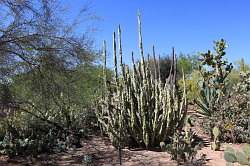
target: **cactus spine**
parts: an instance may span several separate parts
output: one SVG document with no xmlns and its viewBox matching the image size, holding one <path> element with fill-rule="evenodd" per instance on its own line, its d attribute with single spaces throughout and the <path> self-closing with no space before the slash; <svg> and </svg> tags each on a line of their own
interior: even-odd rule
<svg viewBox="0 0 250 166">
<path fill-rule="evenodd" d="M 156 74 L 160 75 L 160 68 L 155 57 L 155 50 L 153 45 L 153 54 L 155 70 L 155 76 L 151 73 L 148 62 L 145 60 L 144 55 L 141 26 L 141 18 L 139 14 L 138 17 L 139 46 L 141 61 L 136 63 L 134 59 L 134 54 L 132 51 L 132 67 L 131 69 L 122 62 L 122 56 L 121 27 L 118 28 L 118 46 L 120 58 L 119 64 L 117 64 L 116 45 L 116 36 L 113 32 L 114 73 L 114 79 L 110 81 L 107 81 L 106 70 L 106 66 L 104 68 L 104 93 L 100 102 L 101 106 L 101 110 L 97 111 L 97 115 L 102 127 L 110 137 L 114 145 L 120 145 L 120 142 L 127 144 L 131 140 L 138 145 L 143 145 L 147 147 L 159 146 L 159 143 L 165 140 L 168 136 L 172 136 L 176 130 L 182 128 L 187 109 L 186 92 L 185 87 L 181 98 L 176 86 L 176 56 L 173 50 L 173 61 L 171 67 L 171 71 L 166 83 L 162 84 L 160 77 Z M 104 61 L 106 65 L 106 44 L 104 44 L 103 51 Z M 118 66 L 120 66 L 119 73 L 118 72 Z M 183 81 L 185 81 L 183 75 Z"/>
</svg>

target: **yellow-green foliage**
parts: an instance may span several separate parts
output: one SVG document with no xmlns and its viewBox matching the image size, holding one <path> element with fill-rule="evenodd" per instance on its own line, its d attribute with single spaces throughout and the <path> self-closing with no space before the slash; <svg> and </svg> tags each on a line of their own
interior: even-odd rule
<svg viewBox="0 0 250 166">
<path fill-rule="evenodd" d="M 240 75 L 241 73 L 245 73 L 249 71 L 250 71 L 250 68 L 248 64 L 247 65 L 242 57 L 241 59 L 236 62 L 235 65 L 236 66 L 231 72 L 228 76 L 229 88 L 230 88 L 234 86 L 238 83 L 240 82 Z"/>
<path fill-rule="evenodd" d="M 200 88 L 199 83 L 201 80 L 202 79 L 201 76 L 200 72 L 197 70 L 193 70 L 191 74 L 190 73 L 189 77 L 186 77 L 185 82 L 186 82 L 187 96 L 188 101 L 194 101 L 197 97 L 199 94 Z M 180 87 L 183 88 L 183 80 L 179 80 L 178 82 Z"/>
</svg>

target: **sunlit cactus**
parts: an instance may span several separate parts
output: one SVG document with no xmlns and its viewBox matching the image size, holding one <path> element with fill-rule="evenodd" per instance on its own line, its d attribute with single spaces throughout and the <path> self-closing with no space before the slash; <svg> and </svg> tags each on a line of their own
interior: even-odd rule
<svg viewBox="0 0 250 166">
<path fill-rule="evenodd" d="M 212 131 L 213 137 L 213 142 L 211 144 L 211 149 L 216 151 L 217 150 L 221 149 L 220 148 L 220 141 L 219 140 L 220 132 L 219 128 L 215 126 Z"/>
<path fill-rule="evenodd" d="M 201 108 L 197 111 L 202 115 L 210 117 L 217 111 L 216 106 L 217 103 L 219 102 L 220 98 L 226 94 L 226 85 L 225 87 L 226 80 L 232 69 L 233 68 L 232 63 L 228 63 L 224 58 L 225 54 L 225 50 L 227 46 L 225 40 L 221 39 L 222 40 L 215 41 L 215 48 L 214 46 L 215 53 L 212 53 L 210 50 L 206 53 L 202 53 L 201 56 L 201 65 L 199 66 L 199 70 L 201 75 L 203 79 L 201 83 L 200 93 L 199 97 L 195 100 L 195 103 Z"/>
<path fill-rule="evenodd" d="M 159 143 L 165 141 L 168 137 L 173 135 L 175 131 L 182 128 L 187 110 L 187 106 L 185 84 L 184 76 L 183 75 L 184 88 L 181 97 L 176 85 L 176 56 L 173 49 L 172 63 L 170 73 L 164 84 L 159 77 L 160 73 L 160 68 L 155 56 L 155 51 L 153 46 L 154 70 L 154 74 L 150 71 L 148 62 L 144 56 L 141 26 L 141 19 L 139 14 L 138 17 L 139 41 L 140 56 L 141 60 L 137 64 L 134 59 L 134 55 L 132 52 L 132 64 L 131 68 L 124 64 L 123 63 L 123 59 L 121 43 L 121 27 L 118 28 L 118 51 L 117 51 L 116 40 L 116 32 L 113 33 L 114 76 L 113 80 L 107 80 L 106 71 L 106 45 L 104 41 L 103 51 L 104 63 L 104 84 L 103 95 L 97 115 L 100 123 L 105 132 L 109 135 L 114 145 L 120 145 L 120 143 L 128 144 L 128 142 L 132 141 L 138 145 L 149 147 L 159 146 Z M 119 52 L 119 63 L 117 60 L 117 52 Z"/>
</svg>

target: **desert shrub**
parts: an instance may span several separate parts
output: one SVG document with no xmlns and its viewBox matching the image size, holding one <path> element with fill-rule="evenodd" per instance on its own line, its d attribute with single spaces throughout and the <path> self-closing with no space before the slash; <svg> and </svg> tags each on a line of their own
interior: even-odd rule
<svg viewBox="0 0 250 166">
<path fill-rule="evenodd" d="M 220 135 L 220 140 L 228 142 L 249 142 L 249 77 L 250 75 L 247 73 L 242 73 L 240 82 L 237 84 L 228 81 L 228 76 L 232 69 L 232 65 L 223 59 L 225 52 L 226 44 L 224 40 L 216 42 L 215 48 L 216 54 L 212 54 L 209 50 L 207 54 L 203 54 L 202 65 L 204 65 L 200 67 L 202 78 L 199 97 L 196 103 L 200 109 L 199 113 L 206 117 L 203 121 L 203 125 L 206 132 L 210 134 L 211 138 L 213 137 L 211 132 L 213 127 L 216 126 L 221 130 Z"/>
<path fill-rule="evenodd" d="M 205 117 L 204 120 L 204 124 L 205 129 L 208 129 L 207 133 L 208 132 L 211 138 L 213 138 L 212 133 L 212 128 L 215 126 L 220 126 L 224 119 L 225 115 L 225 110 L 220 107 L 223 104 L 224 100 L 223 98 L 228 94 L 227 85 L 227 78 L 233 67 L 231 63 L 229 64 L 224 58 L 225 54 L 226 54 L 225 50 L 227 46 L 225 41 L 222 39 L 215 42 L 215 48 L 214 46 L 215 53 L 212 53 L 210 50 L 206 53 L 201 53 L 201 63 L 199 66 L 199 70 L 202 77 L 199 83 L 200 87 L 199 90 L 199 94 L 195 102 L 199 108 L 198 113 Z"/>
<path fill-rule="evenodd" d="M 230 142 L 250 142 L 250 102 L 249 104 L 250 96 L 250 74 L 249 72 L 243 73 L 242 71 L 240 82 L 234 86 L 228 98 L 225 102 L 220 108 L 225 109 L 224 119 L 223 123 L 221 127 L 223 131 L 223 140 Z"/>
<path fill-rule="evenodd" d="M 212 115 L 208 121 L 208 119 L 203 121 L 203 125 L 205 130 L 209 133 L 210 128 L 209 123 L 216 124 L 217 124 L 221 131 L 221 140 L 227 142 L 239 143 L 248 142 L 250 141 L 250 120 L 249 101 L 250 97 L 249 92 L 249 73 L 242 73 L 241 76 L 241 81 L 232 88 L 229 94 L 221 98 L 222 102 L 219 104 L 215 104 L 216 108 L 221 111 L 216 112 L 213 116 Z M 222 119 L 218 124 L 218 117 L 223 117 L 223 121 Z"/>
<path fill-rule="evenodd" d="M 169 75 L 170 70 L 171 66 L 172 60 L 171 56 L 162 56 L 164 57 L 159 57 L 158 65 L 155 66 L 155 62 L 153 57 L 149 57 L 149 58 L 150 59 L 146 60 L 146 64 L 147 62 L 149 67 L 151 73 L 152 73 L 153 78 L 155 78 L 159 76 L 161 80 L 164 84 L 166 80 L 166 79 Z M 158 70 L 161 70 L 160 75 L 159 75 Z M 139 63 L 140 63 L 140 61 L 136 62 Z M 157 72 L 154 71 L 156 70 Z M 158 67 L 159 65 L 159 69 Z"/>
<path fill-rule="evenodd" d="M 63 149 L 73 147 L 75 146 L 80 147 L 80 138 L 88 136 L 88 135 L 98 133 L 97 119 L 92 108 L 92 102 L 99 93 L 100 83 L 99 73 L 101 73 L 103 69 L 96 65 L 90 64 L 79 65 L 74 69 L 69 69 L 61 67 L 52 67 L 48 64 L 38 71 L 37 68 L 32 69 L 28 72 L 21 73 L 16 75 L 11 78 L 11 82 L 1 84 L 0 91 L 0 111 L 1 119 L 0 124 L 1 128 L 0 133 L 0 141 L 3 141 L 2 152 L 9 154 L 10 156 L 22 154 L 32 154 L 44 152 L 55 152 Z M 21 147 L 23 148 L 18 148 L 23 141 L 26 144 Z M 27 146 L 33 145 L 33 152 Z M 50 61 L 45 63 L 51 63 Z M 6 139 L 10 137 L 12 139 Z"/>
<path fill-rule="evenodd" d="M 52 152 L 54 147 L 56 147 L 59 132 L 54 127 L 47 124 L 26 114 L 17 112 L 13 115 L 4 119 L 1 124 L 4 131 L 2 134 L 0 145 L 1 153 L 6 154 L 10 156 L 19 155 L 30 154 L 35 155 L 41 152 Z"/>
<path fill-rule="evenodd" d="M 249 71 L 250 67 L 249 66 L 242 57 L 241 59 L 235 62 L 234 64 L 234 68 L 231 72 L 228 77 L 228 84 L 227 88 L 232 88 L 238 84 L 241 80 L 241 73 L 245 73 Z"/>
<path fill-rule="evenodd" d="M 98 94 L 99 73 L 102 70 L 95 66 L 83 67 L 82 65 L 76 72 L 65 75 L 61 73 L 54 72 L 48 69 L 46 74 L 38 73 L 35 71 L 31 71 L 27 73 L 20 74 L 12 78 L 12 83 L 1 85 L 1 93 L 0 108 L 1 114 L 0 129 L 1 153 L 11 156 L 25 154 L 37 154 L 43 152 L 57 152 L 68 148 L 80 146 L 80 139 L 89 135 L 92 134 L 98 133 L 97 119 L 94 111 L 91 107 L 91 103 Z M 85 76 L 78 76 L 76 75 L 81 73 Z M 87 92 L 80 95 L 80 91 Z M 74 81 L 77 77 L 79 81 Z M 87 75 L 92 75 L 87 78 L 86 79 Z M 82 81 L 83 85 L 79 83 Z"/>
<path fill-rule="evenodd" d="M 199 71 L 198 70 L 194 70 L 187 76 L 186 77 L 185 83 L 186 81 L 187 97 L 188 101 L 193 104 L 193 102 L 199 95 L 200 88 L 199 83 L 201 80 L 201 76 Z M 181 89 L 182 87 L 183 89 L 183 85 L 184 85 L 182 80 L 179 80 L 178 83 Z"/>
<path fill-rule="evenodd" d="M 210 117 L 216 112 L 220 111 L 221 110 L 217 109 L 216 104 L 220 103 L 222 101 L 220 100 L 222 96 L 226 95 L 227 91 L 226 86 L 226 80 L 233 67 L 231 63 L 230 64 L 225 60 L 224 59 L 226 46 L 226 42 L 222 39 L 220 40 L 215 42 L 215 46 L 214 48 L 216 53 L 214 55 L 210 50 L 206 53 L 202 53 L 201 64 L 199 67 L 199 70 L 202 77 L 202 79 L 200 82 L 200 90 L 199 94 L 198 99 L 194 100 L 199 107 L 199 113 L 205 116 Z M 221 116 L 219 120 L 221 120 L 222 117 Z"/>
<path fill-rule="evenodd" d="M 82 108 L 76 105 L 74 105 L 66 109 L 68 117 L 64 116 L 65 112 L 59 110 L 54 107 L 54 110 L 47 110 L 45 115 L 35 109 L 31 107 L 26 106 L 21 106 L 20 108 L 16 108 L 13 113 L 5 117 L 2 117 L 0 124 L 1 128 L 0 133 L 0 153 L 9 155 L 10 157 L 16 155 L 35 155 L 44 152 L 58 152 L 63 151 L 69 148 L 77 148 L 81 146 L 80 142 L 82 137 L 86 137 L 90 134 L 96 133 L 98 129 L 97 126 L 97 120 L 94 112 L 90 109 Z"/>
<path fill-rule="evenodd" d="M 34 3 L 30 1 L 1 1 L 0 7 L 6 9 L 1 13 L 5 20 L 0 26 L 1 31 L 0 38 L 1 45 L 0 50 L 0 117 L 1 119 L 0 124 L 1 128 L 0 133 L 1 148 L 2 152 L 12 155 L 25 154 L 33 154 L 43 152 L 53 152 L 54 148 L 67 146 L 80 144 L 80 137 L 87 135 L 95 129 L 96 118 L 91 108 L 92 102 L 98 94 L 100 86 L 99 76 L 102 70 L 97 64 L 99 59 L 97 52 L 93 50 L 92 40 L 84 34 L 75 35 L 75 27 L 68 22 L 67 23 L 60 18 L 66 14 L 61 9 L 64 7 L 57 1 L 39 0 Z M 86 8 L 79 16 L 83 13 L 87 12 Z"/>
<path fill-rule="evenodd" d="M 202 143 L 200 138 L 193 132 L 191 128 L 192 124 L 188 122 L 191 122 L 191 119 L 187 117 L 185 121 L 185 125 L 184 130 L 178 130 L 168 141 L 160 143 L 160 146 L 163 151 L 167 151 L 171 156 L 172 159 L 177 161 L 179 164 L 184 163 L 187 165 L 200 165 L 204 164 L 204 159 L 206 158 L 198 158 L 197 154 L 198 150 L 202 148 Z"/>
<path fill-rule="evenodd" d="M 65 141 L 59 139 L 55 130 L 49 128 L 48 133 L 42 132 L 37 132 L 37 137 L 31 136 L 27 138 L 14 136 L 11 132 L 6 133 L 3 140 L 0 143 L 1 154 L 6 154 L 10 157 L 17 155 L 31 155 L 35 156 L 40 153 L 45 152 L 49 153 L 50 152 L 60 152 L 66 150 L 67 147 Z"/>
</svg>

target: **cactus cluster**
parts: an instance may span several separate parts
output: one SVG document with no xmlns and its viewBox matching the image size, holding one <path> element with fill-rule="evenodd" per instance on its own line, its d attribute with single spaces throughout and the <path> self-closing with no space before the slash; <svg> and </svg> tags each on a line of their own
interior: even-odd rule
<svg viewBox="0 0 250 166">
<path fill-rule="evenodd" d="M 191 129 L 191 127 L 187 120 L 189 119 L 187 117 L 184 128 L 184 131 L 181 132 L 179 131 L 176 132 L 171 139 L 171 143 L 166 145 L 164 144 L 166 143 L 162 142 L 160 144 L 161 149 L 166 151 L 169 153 L 170 153 L 172 159 L 176 160 L 180 163 L 179 164 L 184 162 L 186 163 L 190 163 L 190 164 L 195 161 L 195 159 L 197 152 L 201 147 L 201 143 L 197 143 L 197 136 Z"/>
<path fill-rule="evenodd" d="M 200 94 L 197 100 L 195 100 L 196 104 L 200 107 L 199 113 L 203 115 L 208 117 L 212 116 L 213 113 L 217 111 L 216 106 L 216 105 L 220 100 L 220 98 L 226 94 L 226 89 L 225 82 L 226 84 L 226 79 L 233 68 L 232 63 L 228 63 L 227 61 L 223 59 L 225 54 L 225 50 L 227 46 L 225 40 L 221 39 L 221 40 L 215 42 L 215 48 L 214 46 L 215 53 L 213 54 L 210 50 L 206 53 L 202 53 L 201 65 L 199 66 L 199 70 L 201 74 L 203 79 L 201 83 Z"/>
<path fill-rule="evenodd" d="M 159 146 L 160 142 L 165 141 L 168 137 L 173 135 L 178 129 L 182 128 L 186 114 L 187 108 L 186 94 L 185 87 L 181 96 L 176 84 L 176 56 L 173 48 L 173 58 L 170 73 L 164 84 L 160 78 L 160 72 L 159 61 L 156 59 L 154 47 L 152 53 L 154 60 L 154 74 L 150 71 L 148 61 L 144 55 L 141 26 L 141 18 L 138 14 L 139 45 L 141 61 L 137 63 L 135 62 L 133 52 L 132 53 L 132 68 L 129 67 L 123 63 L 123 59 L 121 43 L 121 27 L 118 28 L 118 42 L 119 64 L 117 61 L 117 50 L 116 35 L 114 31 L 113 36 L 114 71 L 113 80 L 107 80 L 106 57 L 106 42 L 104 41 L 103 47 L 104 67 L 103 71 L 104 75 L 104 83 L 103 94 L 97 114 L 98 119 L 104 132 L 108 134 L 113 144 L 121 146 L 121 143 L 127 144 L 131 141 L 137 145 L 141 145 L 147 147 L 152 147 Z"/>
<path fill-rule="evenodd" d="M 224 152 L 224 158 L 227 162 L 228 165 L 234 165 L 231 163 L 236 163 L 236 162 L 242 165 L 250 165 L 250 145 L 248 144 L 244 144 L 246 145 L 243 145 L 240 151 L 237 151 L 230 147 L 227 147 Z"/>
</svg>

